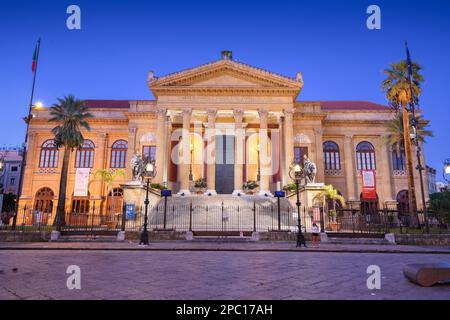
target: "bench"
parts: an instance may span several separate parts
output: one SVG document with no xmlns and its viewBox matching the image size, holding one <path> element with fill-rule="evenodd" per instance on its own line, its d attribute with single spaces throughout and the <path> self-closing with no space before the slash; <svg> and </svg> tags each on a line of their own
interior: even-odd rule
<svg viewBox="0 0 450 320">
<path fill-rule="evenodd" d="M 418 284 L 424 287 L 429 287 L 439 283 L 450 282 L 450 263 L 435 263 L 433 264 L 412 264 L 405 266 L 403 272 L 406 278 L 413 282 Z"/>
</svg>

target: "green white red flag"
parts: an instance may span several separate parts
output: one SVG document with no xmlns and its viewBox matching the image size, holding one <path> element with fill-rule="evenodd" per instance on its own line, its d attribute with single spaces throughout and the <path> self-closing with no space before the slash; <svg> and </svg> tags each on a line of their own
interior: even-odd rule
<svg viewBox="0 0 450 320">
<path fill-rule="evenodd" d="M 36 45 L 33 56 L 32 61 L 32 66 L 31 66 L 33 74 L 36 71 L 37 63 L 39 52 L 40 39 L 39 39 Z"/>
</svg>

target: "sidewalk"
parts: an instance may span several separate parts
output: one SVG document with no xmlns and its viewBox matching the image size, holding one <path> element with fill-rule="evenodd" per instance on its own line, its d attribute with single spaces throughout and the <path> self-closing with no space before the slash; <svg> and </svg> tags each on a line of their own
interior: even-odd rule
<svg viewBox="0 0 450 320">
<path fill-rule="evenodd" d="M 334 252 L 361 253 L 383 253 L 436 254 L 450 254 L 450 246 L 442 247 L 420 246 L 384 245 L 333 244 L 322 244 L 317 248 L 296 248 L 295 242 L 263 242 L 251 243 L 215 242 L 162 241 L 157 241 L 151 242 L 149 246 L 139 246 L 137 241 L 128 241 L 124 242 L 110 242 L 106 243 L 86 242 L 37 242 L 33 243 L 21 242 L 0 242 L 0 250 L 76 250 L 99 251 L 226 251 L 259 252 Z"/>
</svg>

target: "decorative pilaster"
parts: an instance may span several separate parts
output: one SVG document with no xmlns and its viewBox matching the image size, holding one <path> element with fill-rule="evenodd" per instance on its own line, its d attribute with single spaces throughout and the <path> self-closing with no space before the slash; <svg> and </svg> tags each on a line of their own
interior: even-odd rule
<svg viewBox="0 0 450 320">
<path fill-rule="evenodd" d="M 245 130 L 242 123 L 243 119 L 243 109 L 234 109 L 233 112 L 235 120 L 235 157 L 234 162 L 235 160 L 234 167 L 234 189 L 233 194 L 236 195 L 243 192 L 242 188 L 243 184 L 244 157 L 244 148 Z"/>
<path fill-rule="evenodd" d="M 344 150 L 345 172 L 347 187 L 347 196 L 349 201 L 356 201 L 355 192 L 355 178 L 356 172 L 354 166 L 353 138 L 353 135 L 346 135 L 344 140 Z"/>
<path fill-rule="evenodd" d="M 179 165 L 180 169 L 180 189 L 179 194 L 183 194 L 188 195 L 190 194 L 189 185 L 189 174 L 191 163 L 190 138 L 190 123 L 191 119 L 192 109 L 185 109 L 182 111 L 183 121 L 182 137 L 181 146 L 181 160 Z"/>
<path fill-rule="evenodd" d="M 316 180 L 318 182 L 324 182 L 324 164 L 323 143 L 323 132 L 324 132 L 322 128 L 315 128 L 314 130 L 315 134 L 315 138 L 316 158 L 317 173 Z"/>
<path fill-rule="evenodd" d="M 166 167 L 164 163 L 166 144 L 166 134 L 165 130 L 166 118 L 167 109 L 158 109 L 157 112 L 156 145 L 156 164 L 157 174 L 154 180 L 158 183 L 163 183 L 163 176 L 165 176 L 164 169 L 165 171 Z"/>
<path fill-rule="evenodd" d="M 217 113 L 217 109 L 207 109 L 208 120 L 206 134 L 207 146 L 206 150 L 207 180 L 207 189 L 206 194 L 209 194 L 216 195 L 215 182 L 216 149 L 215 128 L 215 124 Z"/>
<path fill-rule="evenodd" d="M 125 165 L 126 171 L 127 180 L 132 180 L 132 175 L 131 160 L 133 155 L 136 151 L 136 140 L 137 130 L 139 130 L 135 127 L 130 127 L 128 130 L 128 146 L 127 157 Z"/>
<path fill-rule="evenodd" d="M 389 163 L 389 159 L 391 159 L 392 154 L 391 154 L 389 146 L 386 145 L 380 141 L 381 145 L 380 148 L 382 152 L 381 153 L 385 153 L 386 155 L 385 157 L 381 157 L 381 174 L 383 178 L 384 184 L 383 182 L 384 190 L 384 197 L 385 203 L 388 202 L 392 202 L 393 198 L 392 191 L 391 171 Z"/>
<path fill-rule="evenodd" d="M 294 109 L 285 109 L 284 112 L 284 149 L 285 153 L 283 159 L 284 157 L 283 170 L 283 186 L 288 184 L 290 182 L 289 173 L 289 168 L 294 160 L 294 148 L 293 137 L 294 139 L 293 121 Z"/>
<path fill-rule="evenodd" d="M 259 142 L 259 151 L 260 179 L 260 194 L 264 195 L 266 194 L 270 194 L 269 188 L 270 170 L 270 160 L 268 152 L 268 111 L 264 109 L 259 109 L 258 111 L 260 119 Z"/>
</svg>

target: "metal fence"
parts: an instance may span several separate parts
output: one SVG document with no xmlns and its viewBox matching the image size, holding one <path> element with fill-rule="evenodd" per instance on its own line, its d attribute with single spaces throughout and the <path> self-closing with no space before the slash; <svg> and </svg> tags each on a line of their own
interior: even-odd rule
<svg viewBox="0 0 450 320">
<path fill-rule="evenodd" d="M 417 214 L 403 214 L 399 211 L 385 208 L 384 210 L 377 210 L 370 214 L 362 214 L 358 209 L 344 209 L 338 210 L 336 218 L 328 222 L 328 230 L 336 232 L 367 233 L 435 233 L 437 234 L 450 232 L 449 217 L 449 213 L 440 213 L 428 212 L 426 217 L 420 210 Z"/>
<path fill-rule="evenodd" d="M 159 205 L 148 206 L 148 230 L 167 230 L 201 232 L 244 232 L 297 231 L 298 220 L 297 209 L 286 205 L 278 207 L 276 203 L 263 205 L 256 203 L 241 206 L 235 205 L 195 205 L 191 203 L 183 204 L 165 204 L 161 201 Z M 450 233 L 449 224 L 449 214 L 429 212 L 426 219 L 421 211 L 417 215 L 407 214 L 401 214 L 396 210 L 385 209 L 376 211 L 371 214 L 363 214 L 357 209 L 339 209 L 336 217 L 329 217 L 318 208 L 308 208 L 302 207 L 300 216 L 303 232 L 310 232 L 313 221 L 317 221 L 318 226 L 323 220 L 325 232 L 354 233 Z M 65 224 L 61 231 L 93 232 L 116 232 L 120 230 L 139 231 L 143 229 L 145 211 L 141 207 L 130 213 L 123 208 L 119 211 L 101 213 L 94 208 L 90 212 L 84 213 L 70 212 L 65 215 Z M 55 213 L 44 213 L 36 210 L 24 209 L 18 215 L 15 231 L 49 231 L 55 229 L 53 225 Z M 0 230 L 12 230 L 11 224 L 0 224 Z"/>
</svg>

